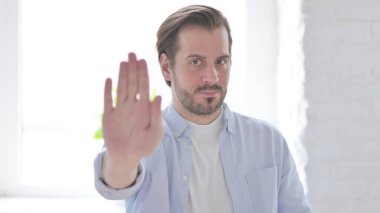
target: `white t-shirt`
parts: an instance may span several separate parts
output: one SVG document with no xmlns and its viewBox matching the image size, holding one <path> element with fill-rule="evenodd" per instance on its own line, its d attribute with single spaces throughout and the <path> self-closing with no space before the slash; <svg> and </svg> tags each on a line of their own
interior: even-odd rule
<svg viewBox="0 0 380 213">
<path fill-rule="evenodd" d="M 211 213 L 215 212 L 222 213 L 233 213 L 233 208 L 232 201 L 227 187 L 221 162 L 219 155 L 219 134 L 224 125 L 223 115 L 221 113 L 216 120 L 207 125 L 200 125 L 190 122 L 191 129 L 192 149 L 192 174 L 190 182 L 190 186 L 188 200 L 186 207 L 186 213 Z"/>
</svg>

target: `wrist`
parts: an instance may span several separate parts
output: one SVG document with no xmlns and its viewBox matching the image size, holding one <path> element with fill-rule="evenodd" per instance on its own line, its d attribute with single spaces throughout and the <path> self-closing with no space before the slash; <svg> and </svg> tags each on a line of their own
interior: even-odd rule
<svg viewBox="0 0 380 213">
<path fill-rule="evenodd" d="M 103 164 L 108 163 L 106 164 L 112 167 L 112 168 L 124 170 L 133 168 L 138 166 L 139 163 L 141 159 L 137 157 L 133 157 L 131 156 L 120 158 L 122 157 L 113 157 L 107 150 L 104 155 L 103 162 L 104 160 Z"/>
<path fill-rule="evenodd" d="M 114 188 L 119 189 L 126 188 L 134 184 L 135 181 L 138 174 L 138 167 L 140 160 L 134 159 L 112 159 L 107 151 L 103 157 L 103 178 L 106 183 L 110 186 Z"/>
</svg>

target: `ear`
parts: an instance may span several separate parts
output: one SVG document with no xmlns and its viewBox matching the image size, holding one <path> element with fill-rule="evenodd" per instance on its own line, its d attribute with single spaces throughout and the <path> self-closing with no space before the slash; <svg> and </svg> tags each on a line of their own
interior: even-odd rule
<svg viewBox="0 0 380 213">
<path fill-rule="evenodd" d="M 167 81 L 171 82 L 170 71 L 171 71 L 170 67 L 170 63 L 168 58 L 166 54 L 164 53 L 163 52 L 160 56 L 160 61 L 159 59 L 162 74 L 165 80 L 166 81 Z"/>
</svg>

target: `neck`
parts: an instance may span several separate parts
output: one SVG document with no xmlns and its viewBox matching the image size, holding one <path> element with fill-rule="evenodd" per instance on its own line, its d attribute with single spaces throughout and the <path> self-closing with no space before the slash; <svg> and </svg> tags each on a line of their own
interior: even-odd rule
<svg viewBox="0 0 380 213">
<path fill-rule="evenodd" d="M 219 109 L 212 113 L 211 114 L 203 115 L 194 114 L 194 113 L 189 111 L 181 106 L 178 106 L 174 105 L 175 110 L 184 118 L 189 121 L 196 124 L 205 125 L 212 123 L 215 119 L 217 119 L 221 112 L 221 106 Z"/>
</svg>

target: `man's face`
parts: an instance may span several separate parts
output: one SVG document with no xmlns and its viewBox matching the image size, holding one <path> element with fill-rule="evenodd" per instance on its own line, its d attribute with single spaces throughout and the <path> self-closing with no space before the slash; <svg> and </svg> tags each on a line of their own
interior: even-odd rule
<svg viewBox="0 0 380 213">
<path fill-rule="evenodd" d="M 231 64 L 231 60 L 229 52 L 228 37 L 227 30 L 223 27 L 218 28 L 212 31 L 206 29 L 198 26 L 187 26 L 180 31 L 178 37 L 178 44 L 179 48 L 175 57 L 175 61 L 170 73 L 170 79 L 172 84 L 173 102 L 177 110 L 189 112 L 193 115 L 200 116 L 206 116 L 218 113 L 226 95 L 230 68 Z"/>
</svg>

